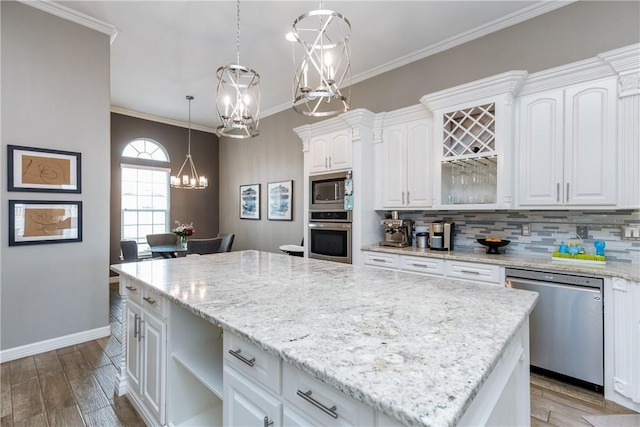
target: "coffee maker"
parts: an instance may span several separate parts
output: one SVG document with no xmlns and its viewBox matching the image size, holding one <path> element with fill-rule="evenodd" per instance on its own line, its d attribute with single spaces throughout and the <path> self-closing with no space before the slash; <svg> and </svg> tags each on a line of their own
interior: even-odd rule
<svg viewBox="0 0 640 427">
<path fill-rule="evenodd" d="M 412 236 L 413 220 L 407 219 L 399 219 L 397 211 L 393 211 L 391 217 L 391 218 L 381 220 L 380 224 L 385 230 L 385 239 L 379 243 L 380 246 L 403 247 L 407 247 L 412 245 Z"/>
<path fill-rule="evenodd" d="M 453 243 L 454 229 L 455 223 L 442 220 L 431 223 L 429 229 L 429 243 L 430 249 L 435 250 L 449 251 L 454 249 Z"/>
</svg>

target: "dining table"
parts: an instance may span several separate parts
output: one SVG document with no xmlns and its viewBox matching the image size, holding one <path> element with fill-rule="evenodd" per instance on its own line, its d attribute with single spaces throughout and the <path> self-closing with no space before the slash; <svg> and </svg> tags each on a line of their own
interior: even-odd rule
<svg viewBox="0 0 640 427">
<path fill-rule="evenodd" d="M 156 246 L 150 246 L 149 249 L 152 253 L 156 253 L 160 254 L 164 258 L 176 258 L 178 254 L 187 252 L 187 248 L 181 245 L 160 245 Z"/>
</svg>

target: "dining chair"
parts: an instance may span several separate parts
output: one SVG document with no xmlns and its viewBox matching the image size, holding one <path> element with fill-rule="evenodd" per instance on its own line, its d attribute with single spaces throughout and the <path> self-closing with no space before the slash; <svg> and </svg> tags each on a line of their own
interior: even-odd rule
<svg viewBox="0 0 640 427">
<path fill-rule="evenodd" d="M 159 233 L 157 234 L 150 234 L 146 235 L 147 243 L 151 246 L 170 246 L 177 245 L 177 235 L 170 233 Z M 152 257 L 162 257 L 163 255 L 159 253 L 152 252 Z"/>
<path fill-rule="evenodd" d="M 139 260 L 138 255 L 138 251 L 137 242 L 134 240 L 121 240 L 120 243 L 123 261 L 128 262 L 134 262 Z"/>
<path fill-rule="evenodd" d="M 218 233 L 217 237 L 222 239 L 222 243 L 219 252 L 230 252 L 232 247 L 235 235 L 236 234 L 228 233 Z"/>
<path fill-rule="evenodd" d="M 220 252 L 220 248 L 223 240 L 220 236 L 215 238 L 193 239 L 189 239 L 187 242 L 187 255 L 194 254 L 203 255 L 207 254 L 211 254 Z"/>
</svg>

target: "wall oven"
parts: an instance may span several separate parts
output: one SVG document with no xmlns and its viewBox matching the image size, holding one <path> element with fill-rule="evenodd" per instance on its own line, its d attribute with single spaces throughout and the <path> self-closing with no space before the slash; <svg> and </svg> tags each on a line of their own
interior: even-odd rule
<svg viewBox="0 0 640 427">
<path fill-rule="evenodd" d="M 334 173 L 310 176 L 309 179 L 310 188 L 309 195 L 310 211 L 338 211 L 344 209 L 345 195 L 345 183 L 347 176 L 347 172 Z"/>
<path fill-rule="evenodd" d="M 309 257 L 319 259 L 345 263 L 352 263 L 351 211 L 344 211 L 326 212 L 328 211 L 316 212 L 310 212 L 309 229 Z"/>
</svg>

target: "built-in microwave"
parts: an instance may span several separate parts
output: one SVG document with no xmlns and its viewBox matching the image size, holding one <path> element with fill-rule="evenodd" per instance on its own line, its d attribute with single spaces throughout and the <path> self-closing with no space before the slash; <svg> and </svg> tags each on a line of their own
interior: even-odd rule
<svg viewBox="0 0 640 427">
<path fill-rule="evenodd" d="M 309 211 L 335 211 L 344 210 L 345 192 L 345 181 L 347 177 L 347 172 L 340 172 L 330 174 L 314 175 L 309 177 L 310 184 L 309 199 Z"/>
</svg>

